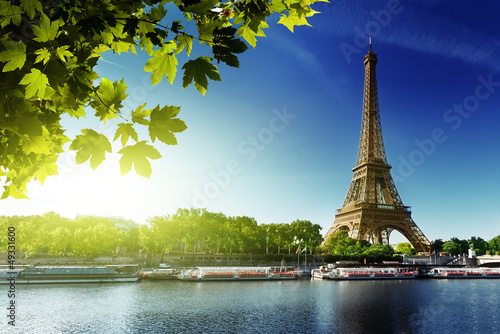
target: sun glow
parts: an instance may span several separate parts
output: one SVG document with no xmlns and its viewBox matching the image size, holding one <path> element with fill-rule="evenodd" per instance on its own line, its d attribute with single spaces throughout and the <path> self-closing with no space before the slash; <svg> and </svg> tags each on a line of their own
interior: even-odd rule
<svg viewBox="0 0 500 334">
<path fill-rule="evenodd" d="M 114 155 L 109 155 L 104 163 L 94 171 L 87 164 L 75 165 L 74 160 L 64 157 L 59 162 L 59 175 L 48 177 L 43 186 L 38 181 L 30 183 L 28 187 L 28 195 L 31 200 L 25 200 L 30 212 L 23 214 L 37 214 L 49 211 L 54 211 L 64 216 L 71 218 L 77 215 L 122 216 L 141 222 L 148 217 L 141 209 L 144 207 L 143 198 L 151 184 L 151 180 L 139 176 L 133 171 L 124 176 L 120 176 L 118 157 Z"/>
</svg>

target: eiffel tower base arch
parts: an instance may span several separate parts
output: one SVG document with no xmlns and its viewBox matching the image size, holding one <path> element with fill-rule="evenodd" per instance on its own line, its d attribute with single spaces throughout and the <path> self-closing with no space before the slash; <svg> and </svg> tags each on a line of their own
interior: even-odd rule
<svg viewBox="0 0 500 334">
<path fill-rule="evenodd" d="M 430 244 L 425 236 L 412 219 L 409 207 L 402 206 L 376 205 L 378 204 L 369 205 L 363 203 L 353 210 L 342 212 L 342 209 L 338 210 L 333 224 L 327 233 L 324 240 L 330 235 L 336 232 L 344 230 L 348 231 L 351 238 L 359 240 L 366 240 L 373 243 L 389 244 L 390 233 L 395 230 L 402 234 L 418 252 L 427 252 L 430 248 Z"/>
</svg>

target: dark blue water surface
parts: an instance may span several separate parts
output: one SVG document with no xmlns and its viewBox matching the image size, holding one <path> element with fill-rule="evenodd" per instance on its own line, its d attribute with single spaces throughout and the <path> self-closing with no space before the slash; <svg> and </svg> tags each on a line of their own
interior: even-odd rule
<svg viewBox="0 0 500 334">
<path fill-rule="evenodd" d="M 429 280 L 379 281 L 324 281 L 320 280 L 226 282 L 198 282 L 164 281 L 114 284 L 86 284 L 18 286 L 16 296 L 16 329 L 7 324 L 7 289 L 3 305 L 5 315 L 1 317 L 0 333 L 15 333 L 500 333 L 500 280 Z"/>
</svg>

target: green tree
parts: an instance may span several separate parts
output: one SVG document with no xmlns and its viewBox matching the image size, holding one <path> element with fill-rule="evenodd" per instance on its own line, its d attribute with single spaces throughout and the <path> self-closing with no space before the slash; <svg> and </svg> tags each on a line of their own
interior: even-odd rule
<svg viewBox="0 0 500 334">
<path fill-rule="evenodd" d="M 158 140 L 167 145 L 177 145 L 175 134 L 186 130 L 186 124 L 177 117 L 180 107 L 173 106 L 146 107 L 146 103 L 126 114 L 123 109 L 127 86 L 123 80 L 112 81 L 99 76 L 94 69 L 103 53 L 109 51 L 116 53 L 129 52 L 136 53 L 138 48 L 150 56 L 143 70 L 150 73 L 153 86 L 165 78 L 172 84 L 178 71 L 182 71 L 183 89 L 194 83 L 194 87 L 204 95 L 210 81 L 221 81 L 217 65 L 221 63 L 234 67 L 239 67 L 237 55 L 246 51 L 248 43 L 255 48 L 258 35 L 265 38 L 266 18 L 275 13 L 280 16 L 279 22 L 293 31 L 294 26 L 309 25 L 306 19 L 316 13 L 311 7 L 313 3 L 324 0 L 281 0 L 275 1 L 249 0 L 220 2 L 216 0 L 183 1 L 179 0 L 94 0 L 54 1 L 20 0 L 12 1 L 0 0 L 0 152 L 0 174 L 4 189 L 2 197 L 27 198 L 27 182 L 38 179 L 42 184 L 48 176 L 57 174 L 57 158 L 68 149 L 76 151 L 76 163 L 89 162 L 93 169 L 97 168 L 112 150 L 110 139 L 93 129 L 81 129 L 81 133 L 72 139 L 66 136 L 61 121 L 62 116 L 78 118 L 91 116 L 86 107 L 91 107 L 96 118 L 103 123 L 119 120 L 113 141 L 119 140 L 120 167 L 122 175 L 128 173 L 133 165 L 137 174 L 147 177 L 151 174 L 150 160 L 161 158 L 160 152 L 150 144 Z M 191 58 L 194 40 L 204 46 L 196 59 Z M 142 129 L 146 129 L 149 136 L 142 138 Z M 188 59 L 183 65 L 179 64 L 179 59 Z M 176 13 L 167 18 L 167 10 Z"/>
<path fill-rule="evenodd" d="M 489 244 L 483 239 L 479 237 L 472 236 L 470 240 L 468 241 L 470 246 L 476 251 L 476 255 L 480 256 L 481 255 L 485 255 L 486 253 L 489 249 Z"/>
<path fill-rule="evenodd" d="M 317 224 L 313 224 L 309 221 L 305 220 L 296 220 L 290 224 L 290 228 L 295 237 L 295 239 L 302 248 L 306 247 L 312 255 L 314 249 L 320 245 L 322 241 L 321 226 Z"/>
<path fill-rule="evenodd" d="M 75 255 L 83 256 L 92 258 L 106 253 L 113 252 L 122 243 L 122 234 L 117 227 L 114 226 L 113 222 L 106 218 L 98 217 L 89 216 L 78 218 L 78 219 L 82 227 L 76 229 L 73 236 L 72 251 Z"/>
<path fill-rule="evenodd" d="M 59 226 L 50 232 L 49 236 L 50 236 L 48 245 L 48 255 L 66 255 L 71 248 L 71 241 L 73 235 L 69 228 L 63 226 Z"/>
<path fill-rule="evenodd" d="M 445 242 L 442 247 L 443 251 L 451 255 L 459 255 L 461 251 L 459 243 L 450 240 Z"/>
<path fill-rule="evenodd" d="M 410 243 L 406 242 L 402 243 L 398 243 L 395 248 L 394 251 L 395 253 L 402 254 L 407 254 L 409 255 L 416 254 L 416 250 L 412 247 Z"/>
<path fill-rule="evenodd" d="M 439 253 L 441 250 L 442 252 L 442 247 L 444 243 L 445 242 L 441 239 L 437 239 L 431 242 L 431 250 L 429 251 Z"/>
<path fill-rule="evenodd" d="M 394 250 L 390 245 L 384 244 L 372 244 L 369 248 L 364 251 L 363 254 L 368 255 L 392 255 L 394 254 Z"/>
<path fill-rule="evenodd" d="M 500 252 L 500 235 L 488 241 L 490 255 L 498 255 Z"/>
<path fill-rule="evenodd" d="M 470 248 L 469 241 L 464 239 L 459 239 L 455 237 L 454 237 L 449 240 L 455 242 L 458 246 L 459 248 L 458 253 L 457 253 L 453 255 L 457 255 L 467 253 L 469 248 Z"/>
<path fill-rule="evenodd" d="M 350 238 L 348 231 L 341 230 L 343 231 L 338 231 L 330 235 L 325 242 L 323 246 L 322 252 L 327 254 L 338 255 L 345 255 L 354 254 L 350 252 L 357 252 L 358 250 L 351 246 L 355 246 L 357 244 L 357 240 Z M 361 244 L 358 245 L 361 246 Z"/>
<path fill-rule="evenodd" d="M 139 227 L 135 227 L 123 233 L 123 240 L 122 245 L 127 247 L 127 252 L 130 253 L 135 253 L 138 251 L 139 243 Z"/>
</svg>

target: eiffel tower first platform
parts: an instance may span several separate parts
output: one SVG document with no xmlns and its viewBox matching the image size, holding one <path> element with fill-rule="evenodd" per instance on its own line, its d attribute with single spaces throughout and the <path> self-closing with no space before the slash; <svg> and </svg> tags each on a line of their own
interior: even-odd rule
<svg viewBox="0 0 500 334">
<path fill-rule="evenodd" d="M 395 229 L 408 239 L 417 252 L 427 252 L 431 248 L 428 240 L 412 219 L 410 207 L 404 206 L 393 181 L 390 171 L 391 167 L 387 162 L 383 140 L 380 119 L 376 73 L 377 55 L 373 53 L 370 39 L 370 49 L 364 59 L 365 73 L 362 121 L 360 140 L 356 166 L 353 170 L 353 177 L 346 197 L 342 207 L 336 211 L 335 220 L 325 236 L 323 244 L 332 233 L 343 230 L 349 231 L 351 238 L 360 240 L 364 239 L 374 243 L 383 243 L 388 244 L 390 233 Z"/>
</svg>

